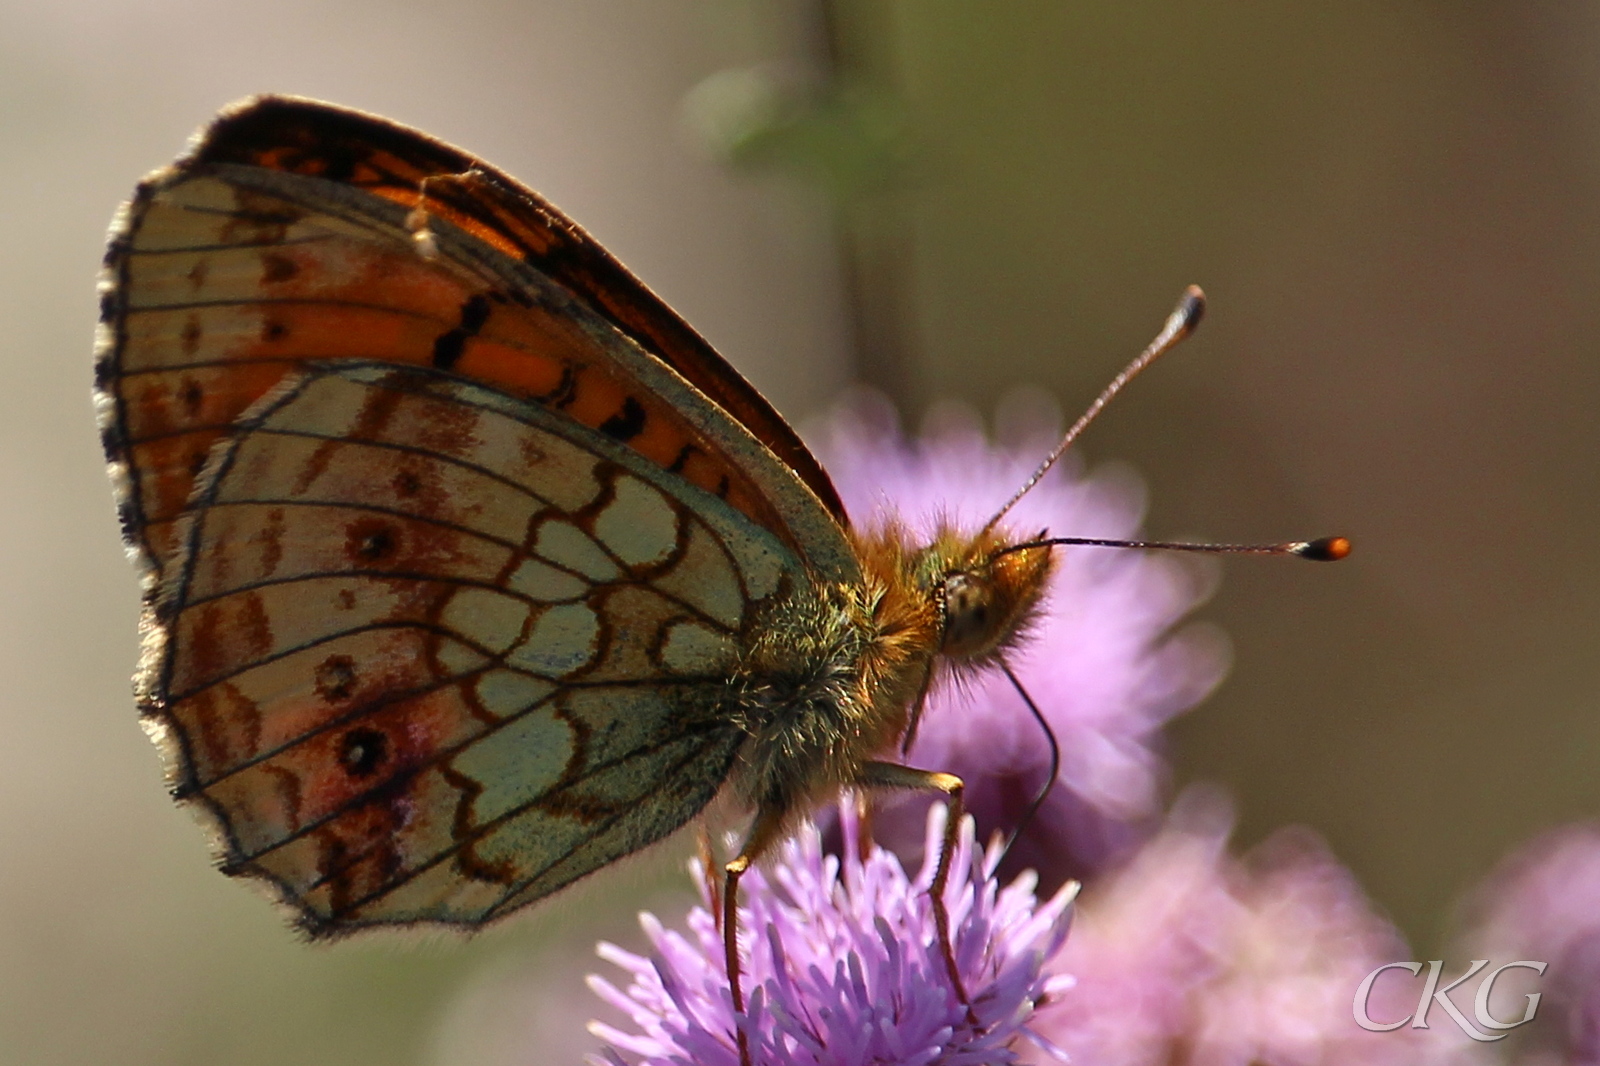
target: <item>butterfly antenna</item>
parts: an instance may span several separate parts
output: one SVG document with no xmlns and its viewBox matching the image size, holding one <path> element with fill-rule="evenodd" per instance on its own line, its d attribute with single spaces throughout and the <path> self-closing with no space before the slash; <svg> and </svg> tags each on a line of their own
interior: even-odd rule
<svg viewBox="0 0 1600 1066">
<path fill-rule="evenodd" d="M 1289 555 L 1314 561 L 1339 561 L 1349 556 L 1353 543 L 1346 537 L 1330 536 L 1307 541 L 1295 541 L 1264 544 L 1224 544 L 1075 537 L 1048 537 L 1011 545 L 995 553 L 993 558 L 1020 551 L 1067 545 L 1178 551 L 1213 554 Z"/>
<path fill-rule="evenodd" d="M 998 664 L 1026 704 L 1035 720 L 1047 738 L 1050 754 L 1049 772 L 1045 783 L 1009 836 L 994 867 L 997 871 L 1021 835 L 1025 831 L 1044 804 L 1056 783 L 1060 767 L 1060 748 L 1053 729 L 1008 663 L 1002 658 Z"/>
<path fill-rule="evenodd" d="M 1205 296 L 1198 286 L 1191 285 L 1186 289 L 1160 332 L 1150 344 L 1112 380 L 1071 427 L 1060 442 L 1009 501 L 983 527 L 982 533 L 990 532 L 1022 497 L 1026 495 L 1047 473 L 1116 394 L 1150 365 L 1192 333 L 1199 324 L 1205 310 Z"/>
</svg>

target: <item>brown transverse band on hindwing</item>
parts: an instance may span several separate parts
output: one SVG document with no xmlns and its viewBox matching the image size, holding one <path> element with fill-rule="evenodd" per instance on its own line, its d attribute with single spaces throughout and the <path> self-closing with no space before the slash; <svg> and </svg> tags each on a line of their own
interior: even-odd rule
<svg viewBox="0 0 1600 1066">
<path fill-rule="evenodd" d="M 112 339 L 96 376 L 117 410 L 104 420 L 108 455 L 126 471 L 125 525 L 161 569 L 175 547 L 174 526 L 208 452 L 249 405 L 306 361 L 365 357 L 439 367 L 540 402 L 624 442 L 655 463 L 724 498 L 757 522 L 782 534 L 786 528 L 756 485 L 666 403 L 617 374 L 560 307 L 545 306 L 513 287 L 482 291 L 428 262 L 406 243 L 336 242 L 339 219 L 312 215 L 282 198 L 238 186 L 242 168 L 317 179 L 408 209 L 418 205 L 499 252 L 527 264 L 675 371 L 744 427 L 794 472 L 841 525 L 844 512 L 826 475 L 780 416 L 705 341 L 587 235 L 537 195 L 472 157 L 412 130 L 363 114 L 305 101 L 264 97 L 227 113 L 207 131 L 192 154 L 142 187 L 107 255 L 109 277 L 102 314 Z M 214 172 L 233 198 L 208 207 L 203 181 Z M 181 206 L 161 201 L 187 181 Z"/>
</svg>

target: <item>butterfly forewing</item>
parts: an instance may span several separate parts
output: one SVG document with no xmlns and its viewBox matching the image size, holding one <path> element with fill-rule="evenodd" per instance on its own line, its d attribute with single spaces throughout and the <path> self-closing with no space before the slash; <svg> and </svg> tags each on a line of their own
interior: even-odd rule
<svg viewBox="0 0 1600 1066">
<path fill-rule="evenodd" d="M 103 331 L 97 375 L 106 448 L 121 486 L 123 519 L 129 538 L 158 576 L 178 551 L 178 525 L 208 454 L 251 404 L 307 362 L 360 358 L 431 367 L 483 382 L 622 442 L 647 461 L 720 498 L 776 535 L 821 576 L 848 580 L 859 574 L 841 530 L 842 511 L 825 476 L 766 402 L 649 291 L 548 203 L 473 159 L 403 127 L 325 105 L 267 98 L 220 119 L 188 157 L 144 183 L 114 231 L 103 287 Z M 437 255 L 421 255 L 410 222 L 421 205 Z"/>
<path fill-rule="evenodd" d="M 381 118 L 311 100 L 265 96 L 229 110 L 210 128 L 196 158 L 323 177 L 411 207 L 423 190 L 432 209 L 508 255 L 533 265 L 676 371 L 741 424 L 807 484 L 830 513 L 842 521 L 845 512 L 825 472 L 781 416 L 683 320 L 580 227 L 551 204 L 509 176 L 462 151 L 417 131 Z M 469 182 L 431 181 L 474 171 L 482 180 Z"/>
<path fill-rule="evenodd" d="M 172 750 L 178 793 L 204 802 L 222 826 L 227 867 L 274 881 L 315 932 L 375 923 L 426 921 L 475 924 L 547 893 L 674 830 L 701 809 L 723 783 L 743 735 L 726 710 L 727 681 L 767 605 L 806 594 L 805 567 L 781 541 L 720 499 L 559 413 L 425 370 L 348 362 L 302 375 L 250 412 L 212 457 L 182 522 L 178 557 L 151 601 L 158 653 L 146 682 L 147 713 Z"/>
</svg>

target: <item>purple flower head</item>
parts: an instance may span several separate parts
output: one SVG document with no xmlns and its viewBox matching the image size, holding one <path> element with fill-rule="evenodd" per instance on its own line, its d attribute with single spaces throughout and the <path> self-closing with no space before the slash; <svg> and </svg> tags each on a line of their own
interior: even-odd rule
<svg viewBox="0 0 1600 1066">
<path fill-rule="evenodd" d="M 1390 923 L 1376 913 L 1351 875 L 1307 829 L 1281 830 L 1241 860 L 1228 854 L 1231 812 L 1220 796 L 1192 789 L 1180 797 L 1166 826 L 1126 864 L 1091 887 L 1080 909 L 1072 938 L 1050 968 L 1075 977 L 1074 992 L 1040 1013 L 1036 1027 L 1078 1063 L 1114 1063 L 1118 1066 L 1165 1066 L 1178 1062 L 1207 1066 L 1458 1066 L 1485 1060 L 1447 1021 L 1429 1030 L 1366 1031 L 1353 1018 L 1353 998 L 1365 975 L 1382 964 L 1411 957 Z M 1366 1005 L 1373 1020 L 1401 1019 L 1414 1010 L 1420 986 L 1397 981 L 1376 984 Z"/>
<path fill-rule="evenodd" d="M 948 979 L 928 894 L 935 869 L 929 860 L 913 880 L 893 855 L 876 846 L 862 859 L 858 821 L 848 800 L 839 809 L 845 844 L 842 858 L 824 853 L 819 832 L 808 823 L 782 847 L 770 869 L 753 868 L 741 882 L 740 940 L 747 1011 L 745 1022 L 753 1061 L 764 1066 L 994 1066 L 1021 1061 L 1016 1048 L 1037 1006 L 1066 988 L 1068 979 L 1046 977 L 1042 967 L 1065 940 L 1074 885 L 1039 905 L 1027 875 L 1002 888 L 992 874 L 996 854 L 975 852 L 971 819 L 964 820 L 946 892 L 956 962 L 980 1025 L 972 1026 Z M 631 974 L 625 991 L 596 975 L 589 980 L 596 993 L 632 1018 L 637 1034 L 594 1022 L 590 1028 L 610 1045 L 592 1063 L 614 1066 L 738 1066 L 731 995 L 723 962 L 723 941 L 702 888 L 704 906 L 690 911 L 687 935 L 666 929 L 650 914 L 640 920 L 654 948 L 648 958 L 602 943 L 599 954 Z M 943 832 L 943 807 L 931 811 L 927 828 L 930 858 Z"/>
<path fill-rule="evenodd" d="M 1058 785 L 1013 850 L 1002 873 L 1036 868 L 1047 887 L 1090 873 L 1135 842 L 1159 809 L 1166 769 L 1156 750 L 1162 725 L 1203 698 L 1222 676 L 1226 658 L 1219 639 L 1193 629 L 1173 634 L 1172 628 L 1205 597 L 1206 582 L 1191 561 L 1157 553 L 1083 547 L 1061 549 L 1040 623 L 1011 665 L 1057 734 L 1062 760 Z M 809 428 L 808 439 L 829 470 L 856 526 L 870 530 L 897 516 L 915 536 L 930 536 L 941 521 L 975 532 L 1011 497 L 1059 438 L 1058 419 L 1034 409 L 999 418 L 1007 444 L 991 443 L 969 409 L 945 407 L 936 427 L 917 440 L 905 440 L 886 399 L 862 392 Z M 942 686 L 931 696 L 908 763 L 958 775 L 967 782 L 967 804 L 984 836 L 1013 829 L 1044 783 L 1049 763 L 1046 741 L 1019 694 L 998 670 L 964 684 Z M 1141 490 L 1124 474 L 1086 476 L 1070 454 L 1008 514 L 1005 526 L 1021 537 L 1039 533 L 1124 538 L 1136 535 L 1142 511 Z M 878 818 L 877 835 L 909 856 L 920 839 L 920 804 L 909 803 Z"/>
<path fill-rule="evenodd" d="M 1524 1016 L 1526 994 L 1543 993 L 1536 1021 L 1521 1032 L 1530 1045 L 1518 1062 L 1552 1066 L 1600 1066 L 1600 825 L 1578 824 L 1548 832 L 1512 854 L 1479 886 L 1469 903 L 1469 928 L 1460 957 L 1491 960 L 1491 965 L 1524 960 L 1549 964 L 1542 977 L 1528 970 L 1508 970 L 1495 981 L 1489 1005 L 1490 1015 L 1508 1023 Z"/>
</svg>

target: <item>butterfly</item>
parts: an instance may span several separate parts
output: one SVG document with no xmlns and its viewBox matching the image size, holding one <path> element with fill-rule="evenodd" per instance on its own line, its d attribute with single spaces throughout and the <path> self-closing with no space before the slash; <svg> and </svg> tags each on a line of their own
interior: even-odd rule
<svg viewBox="0 0 1600 1066">
<path fill-rule="evenodd" d="M 114 222 L 103 274 L 94 388 L 125 539 L 144 576 L 143 652 L 135 684 L 143 724 L 165 754 L 171 790 L 213 828 L 222 871 L 266 883 L 313 938 L 384 925 L 481 926 L 677 831 L 724 793 L 753 813 L 742 847 L 724 869 L 723 918 L 734 1009 L 740 1010 L 735 900 L 739 875 L 812 807 L 845 787 L 935 789 L 960 813 L 960 780 L 898 764 L 928 689 L 958 671 L 997 668 L 1039 605 L 1056 544 L 1102 542 L 1009 534 L 997 516 L 977 534 L 947 530 L 923 545 L 896 527 L 854 531 L 827 475 L 776 411 L 683 320 L 549 202 L 477 158 L 389 120 L 309 100 L 264 95 L 225 109 L 177 162 L 145 179 Z M 1191 329 L 1202 305 L 1194 289 L 1144 363 Z M 1348 543 L 1332 538 L 1259 549 L 1333 559 Z M 941 862 L 932 897 L 953 979 L 941 890 L 949 868 Z M 1135 367 L 1130 366 L 1040 470 L 1048 465 Z"/>
</svg>

